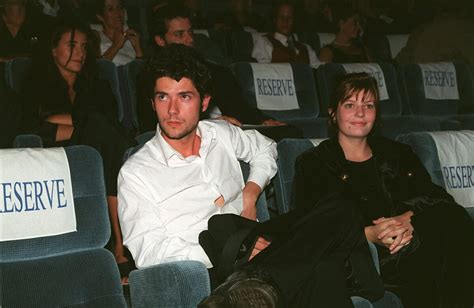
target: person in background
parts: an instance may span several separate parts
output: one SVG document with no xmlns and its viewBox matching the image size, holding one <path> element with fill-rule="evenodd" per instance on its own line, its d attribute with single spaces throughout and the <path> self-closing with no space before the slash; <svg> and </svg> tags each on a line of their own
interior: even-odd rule
<svg viewBox="0 0 474 308">
<path fill-rule="evenodd" d="M 252 57 L 256 59 L 259 63 L 271 63 L 292 62 L 305 63 L 310 65 L 316 69 L 321 63 L 313 49 L 309 45 L 299 42 L 295 36 L 294 31 L 294 23 L 295 15 L 293 3 L 285 2 L 280 2 L 275 8 L 273 16 L 274 28 L 274 32 L 266 35 L 256 41 L 252 53 Z"/>
<path fill-rule="evenodd" d="M 50 27 L 53 21 L 51 17 L 47 16 L 36 10 L 34 6 L 29 4 L 27 0 L 0 0 L 0 62 L 4 62 L 19 57 L 30 57 L 34 50 L 42 39 L 47 36 Z"/>
<path fill-rule="evenodd" d="M 50 36 L 38 50 L 34 56 L 31 74 L 26 79 L 21 89 L 21 93 L 23 117 L 22 124 L 24 133 L 38 134 L 42 139 L 45 147 L 67 146 L 80 144 L 93 147 L 100 152 L 103 160 L 105 184 L 112 229 L 111 249 L 114 253 L 117 262 L 126 276 L 125 270 L 130 259 L 126 257 L 121 236 L 117 213 L 117 176 L 122 163 L 123 153 L 135 143 L 127 138 L 118 121 L 117 112 L 117 101 L 108 82 L 98 77 L 95 53 L 90 43 L 93 35 L 88 26 L 74 21 L 59 21 L 53 27 Z"/>
<path fill-rule="evenodd" d="M 213 112 L 206 112 L 205 117 L 217 118 L 225 120 L 237 126 L 242 126 L 242 123 L 247 124 L 256 124 L 264 126 L 260 130 L 263 134 L 275 140 L 279 140 L 283 138 L 301 138 L 302 134 L 301 130 L 293 126 L 287 125 L 283 122 L 275 120 L 265 115 L 259 110 L 255 108 L 251 108 L 243 95 L 243 92 L 235 78 L 228 68 L 207 61 L 212 76 L 212 80 L 215 94 L 210 102 L 210 108 Z M 181 44 L 192 47 L 194 43 L 193 30 L 193 26 L 189 18 L 186 10 L 181 6 L 170 5 L 160 9 L 154 16 L 152 29 L 155 44 L 158 49 L 170 44 Z M 150 111 L 151 109 L 149 102 L 145 99 L 140 80 L 137 87 L 137 111 L 139 122 L 140 132 L 144 132 L 156 129 L 157 120 Z"/>
<path fill-rule="evenodd" d="M 126 64 L 135 59 L 143 58 L 143 51 L 141 46 L 139 33 L 133 29 L 129 29 L 126 25 L 125 20 L 126 13 L 121 0 L 98 0 L 96 4 L 96 18 L 102 23 L 103 29 L 100 31 L 96 31 L 100 46 L 100 53 L 103 58 L 113 61 L 117 66 Z"/>
<path fill-rule="evenodd" d="M 336 30 L 336 36 L 333 42 L 321 48 L 319 52 L 319 56 L 320 60 L 327 63 L 331 62 L 340 63 L 362 63 L 373 62 L 366 48 L 360 39 L 361 31 L 360 19 L 358 14 L 349 5 L 337 5 L 332 7 L 331 6 L 332 15 Z"/>
<path fill-rule="evenodd" d="M 335 133 L 334 137 L 303 153 L 296 159 L 293 198 L 294 206 L 310 213 L 314 205 L 329 195 L 340 193 L 356 204 L 356 208 L 363 220 L 366 239 L 377 246 L 382 278 L 387 289 L 399 295 L 405 308 L 458 307 L 469 307 L 473 306 L 474 283 L 472 279 L 474 275 L 474 225 L 468 213 L 442 188 L 432 183 L 430 176 L 410 147 L 392 140 L 377 136 L 376 129 L 380 122 L 378 85 L 368 73 L 352 73 L 344 76 L 336 88 L 334 98 L 329 107 L 330 124 Z M 353 288 L 357 289 L 357 284 L 352 284 Z"/>
</svg>

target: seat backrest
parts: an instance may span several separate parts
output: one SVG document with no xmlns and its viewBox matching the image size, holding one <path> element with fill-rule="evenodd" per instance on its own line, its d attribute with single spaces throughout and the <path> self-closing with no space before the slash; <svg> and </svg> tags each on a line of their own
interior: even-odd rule
<svg viewBox="0 0 474 308">
<path fill-rule="evenodd" d="M 117 113 L 119 122 L 122 122 L 123 118 L 123 107 L 122 98 L 120 94 L 119 81 L 117 68 L 115 64 L 111 61 L 106 59 L 97 59 L 97 65 L 99 77 L 100 78 L 108 81 L 117 101 Z"/>
<path fill-rule="evenodd" d="M 124 117 L 122 123 L 131 123 L 126 125 L 134 128 L 138 128 L 137 99 L 137 76 L 143 71 L 145 64 L 145 60 L 137 59 L 139 60 L 134 60 L 119 68 L 120 74 L 119 73 L 120 79 L 121 92 L 123 96 L 124 109 Z"/>
<path fill-rule="evenodd" d="M 319 116 L 319 105 L 312 70 L 308 65 L 299 63 L 267 63 L 269 64 L 257 63 L 240 62 L 232 65 L 231 67 L 242 89 L 247 100 L 252 107 L 262 110 L 265 114 L 275 119 L 282 121 L 308 120 L 315 119 Z M 271 103 L 262 103 L 263 100 Z"/>
<path fill-rule="evenodd" d="M 42 138 L 40 136 L 31 134 L 20 134 L 15 137 L 13 141 L 13 147 L 16 148 L 42 148 L 43 146 Z"/>
<path fill-rule="evenodd" d="M 32 62 L 30 58 L 16 58 L 6 62 L 5 73 L 6 84 L 16 92 L 19 93 L 21 89 L 23 83 L 30 71 L 31 70 Z"/>
<path fill-rule="evenodd" d="M 110 236 L 110 228 L 103 175 L 102 160 L 100 154 L 93 148 L 80 145 L 80 146 L 65 147 L 71 178 L 77 227 L 77 231 L 58 235 L 27 239 L 0 242 L 0 263 L 32 260 L 78 252 L 104 247 Z M 32 151 L 48 151 L 48 149 L 28 149 Z M 44 181 L 39 177 L 36 181 Z"/>
<path fill-rule="evenodd" d="M 387 35 L 386 37 L 389 45 L 391 57 L 393 59 L 395 59 L 399 52 L 405 47 L 409 37 L 409 34 L 395 34 L 393 35 Z"/>
<path fill-rule="evenodd" d="M 286 213 L 292 209 L 291 198 L 292 189 L 295 172 L 295 161 L 298 156 L 305 151 L 318 145 L 323 139 L 293 139 L 287 138 L 278 142 L 277 147 L 278 155 L 277 166 L 278 170 L 274 180 L 274 185 L 278 211 L 280 215 Z"/>
<path fill-rule="evenodd" d="M 209 37 L 209 33 L 207 30 L 207 35 L 204 33 L 196 33 L 194 36 L 194 46 L 199 53 L 207 60 L 214 63 L 222 65 L 228 65 L 232 62 L 230 58 L 226 57 L 224 53 L 221 49 L 220 46 Z"/>
<path fill-rule="evenodd" d="M 398 136 L 398 141 L 408 144 L 418 156 L 432 178 L 433 183 L 445 188 L 454 197 L 457 202 L 465 207 L 474 219 L 474 157 L 471 152 L 474 147 L 474 131 L 447 131 L 430 133 L 426 132 L 418 132 L 406 134 Z"/>
<path fill-rule="evenodd" d="M 317 76 L 318 92 L 320 95 L 321 115 L 328 116 L 328 107 L 333 100 L 333 93 L 339 79 L 350 71 L 353 72 L 366 72 L 371 74 L 376 79 L 379 86 L 380 98 L 380 113 L 383 115 L 400 115 L 404 113 L 404 108 L 399 89 L 396 72 L 393 65 L 385 63 L 347 64 L 331 63 L 327 63 L 317 68 Z"/>
<path fill-rule="evenodd" d="M 412 113 L 419 115 L 444 116 L 453 115 L 461 113 L 474 113 L 474 88 L 472 72 L 467 64 L 459 63 L 440 62 L 438 63 L 410 64 L 400 65 L 399 69 L 400 79 L 404 81 L 403 84 Z"/>
</svg>

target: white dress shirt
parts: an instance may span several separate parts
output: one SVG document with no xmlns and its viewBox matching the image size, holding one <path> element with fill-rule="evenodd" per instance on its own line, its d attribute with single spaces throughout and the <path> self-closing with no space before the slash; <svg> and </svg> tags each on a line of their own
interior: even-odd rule
<svg viewBox="0 0 474 308">
<path fill-rule="evenodd" d="M 260 63 L 271 63 L 273 50 L 273 45 L 267 37 L 261 36 L 255 40 L 252 53 L 252 57 L 256 59 Z M 319 67 L 322 63 L 317 56 L 315 52 L 308 44 L 302 43 L 306 48 L 308 52 L 309 60 L 309 65 L 314 68 Z M 288 47 L 288 37 L 282 34 L 275 32 L 273 35 L 274 38 L 279 41 L 284 45 L 282 46 Z"/>
<path fill-rule="evenodd" d="M 128 247 L 138 268 L 179 260 L 195 260 L 203 262 L 208 268 L 213 266 L 199 243 L 198 238 L 200 232 L 207 229 L 207 221 L 212 215 L 227 213 L 240 214 L 243 208 L 242 193 L 244 186 L 243 178 L 238 159 L 250 163 L 250 174 L 248 180 L 254 182 L 263 189 L 276 172 L 276 143 L 253 130 L 244 131 L 224 121 L 199 121 L 198 133 L 201 137 L 201 145 L 198 156 L 184 157 L 170 146 L 163 138 L 158 127 L 155 137 L 144 145 L 144 147 L 127 160 L 120 172 L 118 180 L 118 209 L 124 244 Z M 225 200 L 224 206 L 218 207 L 213 202 L 222 195 Z"/>
<path fill-rule="evenodd" d="M 136 58 L 136 54 L 131 42 L 127 39 L 112 60 L 113 63 L 117 66 L 125 65 L 130 62 Z M 100 47 L 102 56 L 112 45 L 114 43 L 105 35 L 103 31 L 98 31 L 100 39 Z M 127 28 L 124 25 L 124 32 Z"/>
</svg>

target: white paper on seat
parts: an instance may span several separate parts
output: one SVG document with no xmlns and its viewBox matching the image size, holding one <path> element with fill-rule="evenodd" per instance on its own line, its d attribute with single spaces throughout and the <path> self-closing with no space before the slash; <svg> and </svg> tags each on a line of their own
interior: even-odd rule
<svg viewBox="0 0 474 308">
<path fill-rule="evenodd" d="M 321 48 L 333 42 L 335 38 L 335 34 L 333 33 L 318 33 L 318 34 L 320 45 Z"/>
<path fill-rule="evenodd" d="M 251 63 L 251 65 L 253 72 L 255 92 L 257 104 L 257 108 L 261 110 L 290 110 L 299 109 L 296 92 L 292 68 L 289 63 L 275 64 Z"/>
<path fill-rule="evenodd" d="M 200 34 L 204 35 L 209 38 L 210 36 L 209 31 L 206 29 L 194 29 L 193 32 L 195 34 Z"/>
<path fill-rule="evenodd" d="M 316 147 L 322 142 L 328 138 L 323 138 L 325 139 L 307 139 L 314 145 L 312 146 Z"/>
<path fill-rule="evenodd" d="M 441 168 L 446 189 L 454 198 L 456 202 L 466 207 L 474 207 L 474 131 L 469 131 L 446 132 L 433 132 L 429 133 L 432 137 L 436 145 Z"/>
<path fill-rule="evenodd" d="M 454 64 L 449 62 L 440 62 L 436 63 L 432 63 L 418 64 L 422 72 L 423 82 L 425 94 L 425 98 L 436 100 L 444 100 L 448 99 L 459 100 L 459 95 L 457 81 L 456 70 Z"/>
<path fill-rule="evenodd" d="M 0 159 L 0 241 L 17 240 L 57 235 L 76 231 L 76 220 L 70 173 L 67 157 L 63 148 L 39 149 L 26 148 L 24 149 L 15 149 L 1 150 Z"/>
<path fill-rule="evenodd" d="M 365 72 L 369 74 L 374 77 L 377 83 L 379 90 L 380 100 L 385 100 L 389 99 L 389 97 L 383 72 L 379 64 L 375 63 L 353 63 L 351 64 L 341 64 L 346 72 L 347 73 L 354 73 Z"/>
<path fill-rule="evenodd" d="M 400 34 L 398 35 L 387 35 L 387 41 L 388 39 L 392 60 L 396 57 L 403 47 L 405 47 L 408 40 L 409 36 L 408 34 Z"/>
</svg>

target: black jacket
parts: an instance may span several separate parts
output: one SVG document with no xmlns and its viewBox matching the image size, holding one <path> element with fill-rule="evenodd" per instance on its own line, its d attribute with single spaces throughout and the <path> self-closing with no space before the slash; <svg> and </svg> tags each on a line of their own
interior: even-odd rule
<svg viewBox="0 0 474 308">
<path fill-rule="evenodd" d="M 376 196 L 377 202 L 382 201 L 389 208 L 391 216 L 401 214 L 409 210 L 414 212 L 415 216 L 426 209 L 447 201 L 454 202 L 453 198 L 442 188 L 432 183 L 430 176 L 418 158 L 412 151 L 409 146 L 381 137 L 370 137 L 368 141 L 373 153 L 379 180 L 378 190 Z M 293 191 L 293 205 L 299 208 L 307 208 L 312 206 L 326 194 L 336 192 L 342 192 L 358 203 L 369 202 L 376 202 L 362 193 L 351 188 L 353 184 L 348 161 L 346 159 L 337 139 L 330 139 L 323 142 L 317 147 L 303 153 L 297 158 Z"/>
</svg>

